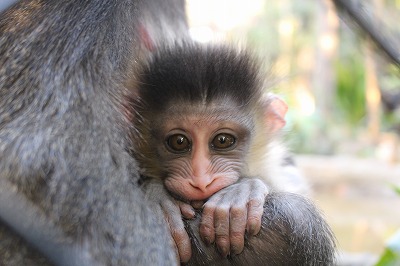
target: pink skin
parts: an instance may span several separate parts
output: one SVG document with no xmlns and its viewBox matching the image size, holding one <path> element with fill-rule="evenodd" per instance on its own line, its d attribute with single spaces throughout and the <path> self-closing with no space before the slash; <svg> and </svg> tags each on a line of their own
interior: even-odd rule
<svg viewBox="0 0 400 266">
<path fill-rule="evenodd" d="M 204 139 L 208 135 L 201 132 L 206 130 L 199 130 L 196 135 L 193 135 L 193 147 L 191 155 L 191 158 L 179 158 L 170 163 L 173 167 L 168 167 L 168 172 L 171 173 L 165 180 L 165 184 L 168 190 L 183 198 L 191 201 L 194 200 L 205 200 L 223 188 L 235 183 L 239 178 L 239 172 L 234 170 L 242 166 L 237 162 L 223 157 L 217 158 L 221 155 L 211 155 L 208 146 L 208 139 Z M 218 169 L 220 164 L 226 166 L 222 169 Z M 219 162 L 217 164 L 213 163 L 213 161 Z M 199 140 L 198 138 L 203 138 Z"/>
<path fill-rule="evenodd" d="M 219 251 L 224 258 L 231 253 L 238 254 L 243 250 L 245 230 L 250 236 L 258 233 L 261 227 L 261 220 L 265 198 L 268 193 L 268 189 L 264 182 L 256 178 L 240 178 L 244 165 L 244 161 L 241 155 L 245 150 L 239 133 L 242 129 L 240 125 L 223 118 L 206 116 L 200 120 L 198 114 L 174 119 L 170 117 L 167 124 L 163 130 L 166 136 L 173 134 L 183 134 L 191 141 L 191 150 L 182 156 L 174 156 L 166 155 L 166 171 L 168 175 L 164 182 L 167 189 L 175 195 L 192 202 L 193 206 L 199 207 L 203 204 L 203 214 L 200 229 L 200 234 L 204 241 L 209 244 L 216 242 Z M 191 251 L 186 246 L 190 245 L 190 241 L 184 229 L 182 221 L 170 216 L 176 216 L 176 210 L 180 210 L 181 214 L 186 218 L 194 218 L 194 211 L 192 205 L 175 200 L 175 211 L 171 212 L 171 205 L 167 208 L 163 207 L 182 262 L 190 260 Z M 283 127 L 285 123 L 284 116 L 287 110 L 286 104 L 280 99 L 273 96 L 265 107 L 264 111 L 268 133 L 277 131 Z M 227 133 L 236 137 L 237 142 L 234 149 L 224 152 L 217 151 L 210 149 L 210 141 L 219 133 Z M 169 154 L 165 150 L 160 154 Z"/>
<path fill-rule="evenodd" d="M 168 175 L 164 182 L 169 191 L 181 197 L 190 201 L 195 200 L 205 200 L 223 188 L 235 183 L 239 178 L 243 163 L 238 152 L 243 145 L 242 140 L 238 138 L 239 133 L 244 130 L 241 126 L 233 122 L 227 121 L 219 122 L 221 117 L 206 117 L 200 120 L 198 115 L 192 115 L 184 118 L 170 119 L 163 131 L 168 135 L 181 134 L 187 137 L 191 143 L 191 151 L 181 156 L 168 160 L 164 167 Z M 224 153 L 210 149 L 210 143 L 215 136 L 220 133 L 224 133 L 232 135 L 236 137 L 236 145 L 235 149 Z"/>
</svg>

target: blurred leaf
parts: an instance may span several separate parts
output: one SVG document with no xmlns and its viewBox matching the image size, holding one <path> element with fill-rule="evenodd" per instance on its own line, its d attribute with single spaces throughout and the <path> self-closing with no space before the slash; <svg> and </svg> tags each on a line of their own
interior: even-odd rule
<svg viewBox="0 0 400 266">
<path fill-rule="evenodd" d="M 392 185 L 393 188 L 395 192 L 399 195 L 400 195 L 400 186 Z"/>
<path fill-rule="evenodd" d="M 400 230 L 398 230 L 394 236 L 388 241 L 387 246 L 383 254 L 375 266 L 399 266 L 400 264 Z"/>
<path fill-rule="evenodd" d="M 384 253 L 381 257 L 377 264 L 374 266 L 398 266 L 400 262 L 400 256 L 391 250 L 389 249 L 385 249 Z"/>
<path fill-rule="evenodd" d="M 337 100 L 338 104 L 341 108 L 349 122 L 356 123 L 360 121 L 365 115 L 366 106 L 365 97 L 365 76 L 364 63 L 360 57 L 356 56 L 351 57 L 343 58 L 336 63 L 337 87 Z"/>
</svg>

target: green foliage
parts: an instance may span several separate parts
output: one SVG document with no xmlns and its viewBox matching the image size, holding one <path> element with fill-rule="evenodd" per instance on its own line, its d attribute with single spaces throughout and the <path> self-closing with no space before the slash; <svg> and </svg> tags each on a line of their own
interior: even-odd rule
<svg viewBox="0 0 400 266">
<path fill-rule="evenodd" d="M 385 250 L 383 254 L 378 261 L 375 266 L 396 266 L 400 265 L 400 229 L 389 241 Z"/>
<path fill-rule="evenodd" d="M 328 131 L 329 127 L 327 125 L 328 121 L 326 121 L 321 117 L 319 113 L 315 113 L 310 116 L 305 116 L 299 115 L 294 111 L 289 111 L 287 117 L 287 125 L 286 129 L 288 132 L 285 136 L 286 140 L 293 152 L 298 153 L 310 153 L 317 154 L 332 155 L 334 151 L 334 142 L 332 137 Z"/>
<path fill-rule="evenodd" d="M 382 255 L 379 260 L 376 264 L 375 266 L 399 266 L 400 264 L 400 230 L 398 230 L 395 235 L 391 237 L 391 238 L 388 242 L 386 247 Z M 392 185 L 393 188 L 396 193 L 400 196 L 400 186 Z"/>
<path fill-rule="evenodd" d="M 393 188 L 396 193 L 400 196 L 400 186 L 393 185 Z"/>
<path fill-rule="evenodd" d="M 279 34 L 277 30 L 280 17 L 279 9 L 277 5 L 273 4 L 274 5 L 267 5 L 263 11 L 263 15 L 257 18 L 257 22 L 252 28 L 248 29 L 246 39 L 251 46 L 256 48 L 261 53 L 269 53 L 267 55 L 275 58 L 279 56 L 280 45 L 279 40 Z M 241 36 L 237 36 L 240 38 Z"/>
<path fill-rule="evenodd" d="M 397 91 L 400 87 L 400 78 L 399 80 L 400 74 L 400 68 L 395 65 L 391 64 L 390 64 L 384 69 L 385 71 L 381 75 L 379 78 L 380 83 L 382 87 L 386 90 L 391 91 Z"/>
<path fill-rule="evenodd" d="M 358 123 L 365 115 L 366 106 L 365 95 L 365 74 L 364 63 L 361 57 L 357 56 L 353 56 L 351 57 L 346 57 L 336 62 L 335 67 L 337 82 L 337 104 L 343 112 L 349 123 Z"/>
</svg>

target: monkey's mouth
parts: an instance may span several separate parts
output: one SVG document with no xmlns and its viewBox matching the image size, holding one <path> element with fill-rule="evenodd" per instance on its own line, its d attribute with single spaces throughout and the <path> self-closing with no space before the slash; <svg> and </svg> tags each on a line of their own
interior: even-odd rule
<svg viewBox="0 0 400 266">
<path fill-rule="evenodd" d="M 164 180 L 164 184 L 166 188 L 175 198 L 185 202 L 190 201 L 204 201 L 206 200 L 222 189 L 234 183 L 238 180 L 238 176 L 234 173 L 225 173 L 221 174 L 216 174 L 210 178 L 210 182 L 197 183 L 193 182 L 193 178 L 189 178 L 185 179 L 179 177 L 169 176 Z"/>
<path fill-rule="evenodd" d="M 203 189 L 193 186 L 188 182 L 177 187 L 173 185 L 171 186 L 167 181 L 165 184 L 168 190 L 173 196 L 173 197 L 177 199 L 185 202 L 190 201 L 204 201 L 228 185 L 223 182 L 212 182 L 210 185 Z"/>
<path fill-rule="evenodd" d="M 191 192 L 190 195 L 190 196 L 183 194 L 179 192 L 175 192 L 168 189 L 169 193 L 170 191 L 171 196 L 180 201 L 184 202 L 189 203 L 192 201 L 205 201 L 213 195 L 213 194 L 218 191 L 213 192 L 209 192 L 205 193 L 200 191 L 201 192 L 195 193 Z"/>
<path fill-rule="evenodd" d="M 196 189 L 196 190 L 192 192 L 189 199 L 187 200 L 194 201 L 204 201 L 211 197 L 211 196 L 219 190 L 214 191 L 210 191 L 204 192 L 198 189 Z"/>
</svg>

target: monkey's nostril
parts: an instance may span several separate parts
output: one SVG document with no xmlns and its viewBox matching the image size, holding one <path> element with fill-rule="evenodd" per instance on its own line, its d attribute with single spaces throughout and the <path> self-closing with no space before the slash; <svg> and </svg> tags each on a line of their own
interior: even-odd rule
<svg viewBox="0 0 400 266">
<path fill-rule="evenodd" d="M 210 177 L 206 178 L 202 177 L 204 178 L 192 178 L 189 183 L 190 183 L 191 186 L 197 190 L 199 190 L 204 193 L 208 192 L 212 185 L 213 185 L 214 181 L 215 180 Z"/>
<path fill-rule="evenodd" d="M 216 179 L 212 179 L 211 182 L 210 182 L 206 185 L 206 189 L 208 189 L 215 183 Z"/>
</svg>

